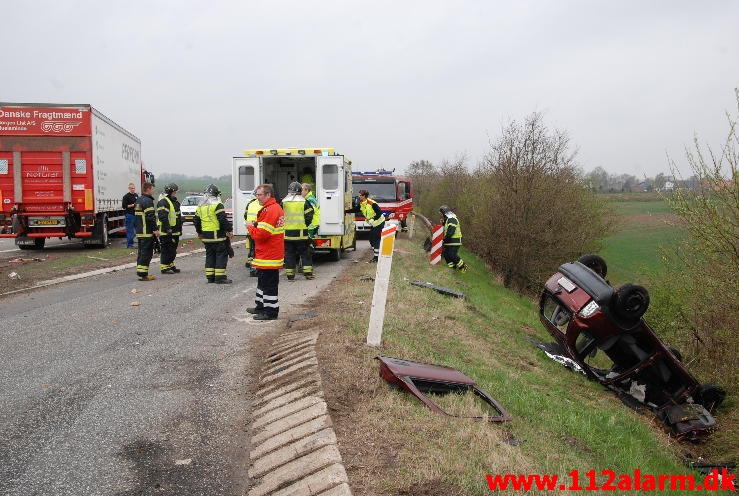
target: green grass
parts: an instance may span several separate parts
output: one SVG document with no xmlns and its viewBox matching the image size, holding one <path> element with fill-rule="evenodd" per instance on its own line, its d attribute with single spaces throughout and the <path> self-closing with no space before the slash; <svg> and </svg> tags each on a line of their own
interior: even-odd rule
<svg viewBox="0 0 739 496">
<path fill-rule="evenodd" d="M 612 284 L 617 285 L 627 282 L 645 284 L 658 278 L 665 269 L 661 254 L 662 250 L 676 247 L 684 237 L 684 232 L 679 226 L 675 225 L 676 219 L 667 203 L 661 199 L 652 201 L 629 201 L 611 202 L 618 223 L 615 232 L 603 241 L 603 247 L 599 254 L 605 259 L 608 265 L 608 278 Z"/>
<path fill-rule="evenodd" d="M 515 419 L 510 423 L 475 428 L 505 430 L 513 438 L 523 441 L 516 452 L 523 464 L 539 473 L 567 474 L 575 468 L 581 471 L 610 469 L 618 473 L 631 473 L 638 468 L 644 473 L 690 473 L 671 446 L 674 442 L 662 429 L 661 423 L 650 414 L 640 415 L 630 410 L 602 387 L 552 361 L 529 341 L 529 335 L 549 342 L 550 337 L 538 319 L 538 305 L 509 291 L 495 281 L 481 261 L 463 249 L 463 256 L 470 268 L 467 274 L 456 273 L 443 266 L 429 266 L 417 244 L 399 238 L 398 247 L 409 253 L 395 256 L 381 354 L 452 366 L 473 378 L 499 401 Z M 457 418 L 440 421 L 441 427 L 428 425 L 429 410 L 407 394 L 386 389 L 381 392 L 391 398 L 374 398 L 384 406 L 383 415 L 390 420 L 398 436 L 415 446 L 406 456 L 410 467 L 418 470 L 426 456 L 438 463 L 452 463 L 460 473 L 450 474 L 442 470 L 445 482 L 456 484 L 473 496 L 486 488 L 480 483 L 484 473 L 498 473 L 506 469 L 507 462 L 479 449 L 474 432 L 471 440 L 455 430 L 461 428 Z M 468 301 L 454 299 L 408 284 L 410 280 L 427 281 L 466 292 Z M 349 290 L 348 298 L 367 301 L 370 284 Z M 346 321 L 352 335 L 365 332 L 364 323 Z M 387 486 L 392 488 L 394 474 L 388 474 Z M 443 455 L 426 453 L 435 450 L 446 451 Z M 407 471 L 402 476 L 412 478 L 414 473 Z M 375 353 L 368 350 L 365 362 Z"/>
</svg>

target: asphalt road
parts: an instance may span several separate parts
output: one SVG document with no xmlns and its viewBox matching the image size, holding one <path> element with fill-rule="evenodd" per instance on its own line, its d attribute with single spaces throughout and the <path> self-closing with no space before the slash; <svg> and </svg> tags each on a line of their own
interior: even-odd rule
<svg viewBox="0 0 739 496">
<path fill-rule="evenodd" d="M 244 308 L 253 305 L 256 278 L 250 278 L 240 261 L 229 266 L 232 285 L 205 284 L 202 255 L 179 259 L 180 275 L 157 275 L 155 282 L 137 282 L 133 270 L 107 274 L 0 299 L 0 351 L 0 494 L 9 496 L 44 495 L 242 495 L 248 487 L 248 456 L 249 388 L 256 379 L 251 373 L 258 368 L 250 347 L 253 338 L 285 322 L 260 323 L 251 320 Z M 317 263 L 317 280 L 280 281 L 281 318 L 308 311 L 299 305 L 318 293 L 354 258 L 364 254 L 365 241 L 357 253 L 348 252 L 340 263 Z"/>
</svg>

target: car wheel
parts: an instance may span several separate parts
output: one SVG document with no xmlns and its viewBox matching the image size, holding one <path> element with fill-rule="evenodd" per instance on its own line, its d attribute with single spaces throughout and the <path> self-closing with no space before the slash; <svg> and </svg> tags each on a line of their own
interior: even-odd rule
<svg viewBox="0 0 739 496">
<path fill-rule="evenodd" d="M 682 362 L 683 361 L 683 357 L 680 351 L 675 348 L 671 347 L 668 347 L 668 349 L 678 361 Z"/>
<path fill-rule="evenodd" d="M 700 385 L 696 393 L 696 401 L 702 405 L 708 410 L 711 411 L 719 407 L 725 398 L 726 392 L 722 387 L 712 383 L 707 383 Z"/>
<path fill-rule="evenodd" d="M 647 291 L 643 286 L 631 284 L 625 284 L 616 291 L 614 297 L 614 311 L 620 317 L 626 320 L 636 320 L 642 317 L 648 308 L 650 299 Z"/>
<path fill-rule="evenodd" d="M 607 274 L 607 265 L 604 259 L 598 255 L 594 254 L 587 254 L 580 257 L 577 261 L 581 263 L 592 270 L 601 277 L 605 278 Z"/>
</svg>

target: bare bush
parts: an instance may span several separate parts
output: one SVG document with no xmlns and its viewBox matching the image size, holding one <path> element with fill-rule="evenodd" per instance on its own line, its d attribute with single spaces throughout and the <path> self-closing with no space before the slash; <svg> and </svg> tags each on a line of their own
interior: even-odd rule
<svg viewBox="0 0 739 496">
<path fill-rule="evenodd" d="M 732 387 L 736 387 L 737 353 L 738 349 L 736 332 L 739 315 L 739 179 L 739 137 L 737 117 L 728 115 L 728 135 L 720 150 L 716 151 L 694 139 L 693 148 L 686 150 L 686 159 L 692 173 L 698 177 L 699 187 L 693 190 L 679 189 L 667 200 L 674 211 L 678 214 L 688 236 L 675 252 L 665 254 L 668 265 L 668 275 L 657 288 L 665 297 L 665 301 L 655 309 L 655 325 L 675 345 L 681 346 L 703 375 Z M 670 160 L 673 175 L 678 175 L 676 164 Z M 739 109 L 739 90 L 736 103 Z"/>
<path fill-rule="evenodd" d="M 540 113 L 533 113 L 522 122 L 512 121 L 498 139 L 491 143 L 491 150 L 476 172 L 489 188 L 480 206 L 482 211 L 475 219 L 475 241 L 485 246 L 482 256 L 502 273 L 505 286 L 525 291 L 538 291 L 541 283 L 560 263 L 571 260 L 588 251 L 596 251 L 597 241 L 609 232 L 605 204 L 595 198 L 579 176 L 568 135 L 563 131 L 547 129 Z"/>
</svg>

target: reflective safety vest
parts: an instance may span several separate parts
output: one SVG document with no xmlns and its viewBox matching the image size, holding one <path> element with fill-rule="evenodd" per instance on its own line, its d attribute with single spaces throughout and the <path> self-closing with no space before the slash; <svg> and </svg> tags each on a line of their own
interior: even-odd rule
<svg viewBox="0 0 739 496">
<path fill-rule="evenodd" d="M 220 223 L 217 217 L 217 213 L 224 212 L 224 207 L 222 203 L 212 204 L 200 205 L 196 208 L 196 215 L 200 218 L 201 224 L 201 228 L 203 235 L 202 242 L 211 242 L 224 241 L 226 238 L 225 233 L 221 228 Z"/>
<path fill-rule="evenodd" d="M 458 219 L 455 215 L 455 217 L 447 217 L 444 224 L 444 246 L 462 246 L 462 233 L 460 224 Z"/>
<path fill-rule="evenodd" d="M 314 195 L 312 191 L 308 191 L 310 192 L 305 196 L 305 200 L 310 203 L 313 208 L 313 218 L 308 226 L 309 230 L 314 229 L 319 227 L 320 223 L 320 210 L 316 196 Z"/>
<path fill-rule="evenodd" d="M 168 210 L 168 221 L 169 225 L 173 232 L 170 234 L 173 236 L 179 236 L 182 234 L 179 231 L 175 232 L 178 224 L 178 219 L 180 215 L 180 211 L 175 209 L 174 204 L 168 196 L 165 196 L 163 199 L 167 201 L 169 208 L 163 207 L 158 207 L 157 210 Z M 157 227 L 161 230 L 162 224 L 158 216 L 157 217 Z M 168 235 L 168 233 L 161 232 L 162 236 L 163 235 Z"/>
<path fill-rule="evenodd" d="M 376 219 L 375 216 L 376 214 L 373 205 L 377 203 L 368 197 L 365 201 L 361 202 L 360 206 L 360 210 L 367 223 L 371 226 L 374 227 L 381 225 L 385 221 L 385 217 L 381 213 Z"/>
<path fill-rule="evenodd" d="M 247 226 L 251 224 L 257 220 L 257 216 L 262 207 L 259 203 L 257 199 L 252 199 L 247 205 L 244 216 L 245 221 Z"/>
<path fill-rule="evenodd" d="M 308 238 L 308 227 L 305 222 L 306 210 L 306 201 L 301 195 L 291 195 L 284 199 L 282 205 L 284 212 L 284 239 L 290 241 L 303 240 Z M 312 206 L 308 203 L 309 208 L 312 210 Z"/>
</svg>

